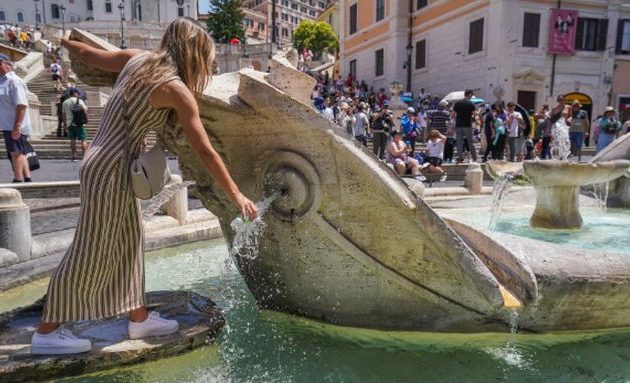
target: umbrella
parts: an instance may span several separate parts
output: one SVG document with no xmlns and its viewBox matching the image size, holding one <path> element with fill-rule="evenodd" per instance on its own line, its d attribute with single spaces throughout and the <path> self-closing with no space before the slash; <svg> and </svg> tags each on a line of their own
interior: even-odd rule
<svg viewBox="0 0 630 383">
<path fill-rule="evenodd" d="M 440 101 L 443 101 L 451 103 L 464 99 L 464 91 L 456 91 L 448 94 Z M 484 104 L 485 102 L 486 101 L 480 98 L 473 97 L 471 100 L 474 104 Z"/>
<path fill-rule="evenodd" d="M 446 95 L 441 101 L 447 102 L 451 103 L 450 102 L 458 101 L 464 99 L 464 91 L 454 91 L 456 92 L 452 92 Z"/>
</svg>

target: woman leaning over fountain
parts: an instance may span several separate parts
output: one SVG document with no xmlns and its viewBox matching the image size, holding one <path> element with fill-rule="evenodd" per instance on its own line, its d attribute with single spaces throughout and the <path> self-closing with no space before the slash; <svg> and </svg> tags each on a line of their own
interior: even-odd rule
<svg viewBox="0 0 630 383">
<path fill-rule="evenodd" d="M 142 223 L 138 202 L 133 194 L 128 175 L 129 163 L 128 149 L 137 156 L 143 138 L 150 129 L 165 129 L 167 121 L 178 122 L 192 147 L 199 155 L 217 184 L 240 210 L 244 216 L 254 217 L 258 214 L 255 205 L 241 193 L 229 174 L 221 158 L 212 147 L 199 117 L 197 101 L 209 79 L 214 53 L 214 44 L 206 32 L 191 19 L 178 19 L 167 27 L 159 49 L 153 52 L 126 50 L 111 52 L 96 49 L 79 42 L 65 39 L 61 42 L 73 56 L 98 69 L 119 73 L 109 101 L 104 110 L 98 131 L 80 169 L 81 209 L 75 237 L 67 253 L 52 277 L 48 290 L 42 321 L 32 338 L 32 352 L 38 354 L 64 354 L 90 351 L 90 340 L 79 338 L 60 327 L 60 323 L 83 320 L 92 320 L 129 313 L 129 336 L 133 339 L 169 334 L 178 330 L 177 321 L 163 319 L 157 312 L 147 312 L 145 301 Z"/>
</svg>

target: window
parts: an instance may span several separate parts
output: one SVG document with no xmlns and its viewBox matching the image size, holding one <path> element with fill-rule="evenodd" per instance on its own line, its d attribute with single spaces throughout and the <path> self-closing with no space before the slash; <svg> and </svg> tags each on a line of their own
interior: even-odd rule
<svg viewBox="0 0 630 383">
<path fill-rule="evenodd" d="M 618 54 L 630 54 L 630 20 L 626 19 L 621 19 L 623 20 L 619 20 L 617 35 L 616 52 Z"/>
<path fill-rule="evenodd" d="M 483 49 L 484 22 L 483 18 L 474 21 L 470 23 L 469 38 L 469 54 L 471 54 L 482 51 Z"/>
<path fill-rule="evenodd" d="M 385 18 L 385 0 L 376 0 L 376 21 L 379 21 Z"/>
<path fill-rule="evenodd" d="M 349 7 L 349 34 L 353 34 L 357 32 L 357 5 L 356 3 Z"/>
<path fill-rule="evenodd" d="M 289 35 L 288 29 L 286 28 L 282 28 L 282 36 L 284 37 L 288 37 Z"/>
<path fill-rule="evenodd" d="M 428 5 L 428 1 L 426 0 L 417 0 L 416 5 L 416 10 L 418 10 L 427 6 Z"/>
<path fill-rule="evenodd" d="M 93 11 L 93 1 L 91 0 L 87 0 L 87 10 L 89 11 Z"/>
<path fill-rule="evenodd" d="M 38 23 L 38 24 L 42 22 L 41 14 L 39 13 L 37 13 L 36 16 L 36 23 Z M 2 20 L 1 17 L 0 20 Z"/>
<path fill-rule="evenodd" d="M 578 21 L 575 50 L 592 51 L 602 51 L 606 49 L 608 23 L 608 19 L 578 18 Z"/>
<path fill-rule="evenodd" d="M 375 51 L 375 75 L 376 77 L 381 76 L 384 74 L 384 50 L 382 49 L 378 49 L 380 50 Z"/>
<path fill-rule="evenodd" d="M 427 67 L 426 66 L 426 40 L 421 40 L 416 43 L 416 47 L 415 54 L 416 52 L 415 61 L 415 69 L 419 69 Z"/>
<path fill-rule="evenodd" d="M 4 11 L 0 11 L 0 21 L 5 21 L 6 19 L 5 13 Z"/>
<path fill-rule="evenodd" d="M 178 17 L 184 17 L 184 8 L 182 7 L 178 7 Z"/>
<path fill-rule="evenodd" d="M 522 46 L 525 47 L 531 47 L 535 48 L 539 47 L 539 37 L 540 27 L 541 15 L 536 13 L 524 13 L 523 35 Z"/>
<path fill-rule="evenodd" d="M 60 17 L 60 12 L 59 5 L 57 4 L 51 4 L 51 18 L 55 19 L 59 19 Z"/>
<path fill-rule="evenodd" d="M 356 59 L 349 61 L 349 72 L 354 80 L 355 78 L 356 80 L 357 67 L 357 63 Z"/>
<path fill-rule="evenodd" d="M 105 5 L 105 12 L 108 13 L 112 13 L 112 3 L 110 2 L 106 2 Z"/>
<path fill-rule="evenodd" d="M 24 14 L 21 12 L 17 12 L 17 20 L 19 23 L 23 23 L 24 21 Z"/>
</svg>

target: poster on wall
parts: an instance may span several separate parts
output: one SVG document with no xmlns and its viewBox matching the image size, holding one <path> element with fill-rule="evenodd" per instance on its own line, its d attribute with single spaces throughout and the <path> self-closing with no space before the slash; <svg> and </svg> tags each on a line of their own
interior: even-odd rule
<svg viewBox="0 0 630 383">
<path fill-rule="evenodd" d="M 575 44 L 578 21 L 578 11 L 574 10 L 559 9 L 555 9 L 551 11 L 550 30 L 549 53 L 553 54 L 570 55 L 575 53 Z"/>
</svg>

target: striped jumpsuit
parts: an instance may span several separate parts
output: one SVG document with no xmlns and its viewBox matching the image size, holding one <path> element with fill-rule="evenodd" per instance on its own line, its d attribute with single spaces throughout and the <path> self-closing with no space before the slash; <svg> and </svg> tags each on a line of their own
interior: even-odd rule
<svg viewBox="0 0 630 383">
<path fill-rule="evenodd" d="M 80 169 L 80 216 L 73 242 L 53 275 L 49 285 L 43 315 L 42 322 L 62 322 L 98 319 L 117 315 L 145 306 L 144 261 L 144 243 L 139 203 L 132 192 L 129 175 L 130 156 L 137 156 L 143 138 L 151 129 L 164 128 L 170 109 L 156 109 L 150 106 L 150 94 L 156 87 L 178 77 L 166 79 L 153 87 L 142 88 L 127 96 L 127 110 L 129 126 L 124 122 L 123 103 L 123 90 L 128 78 L 134 76 L 144 60 L 145 54 L 138 54 L 129 61 L 118 76 L 108 103 L 105 107 L 99 128 Z"/>
</svg>

